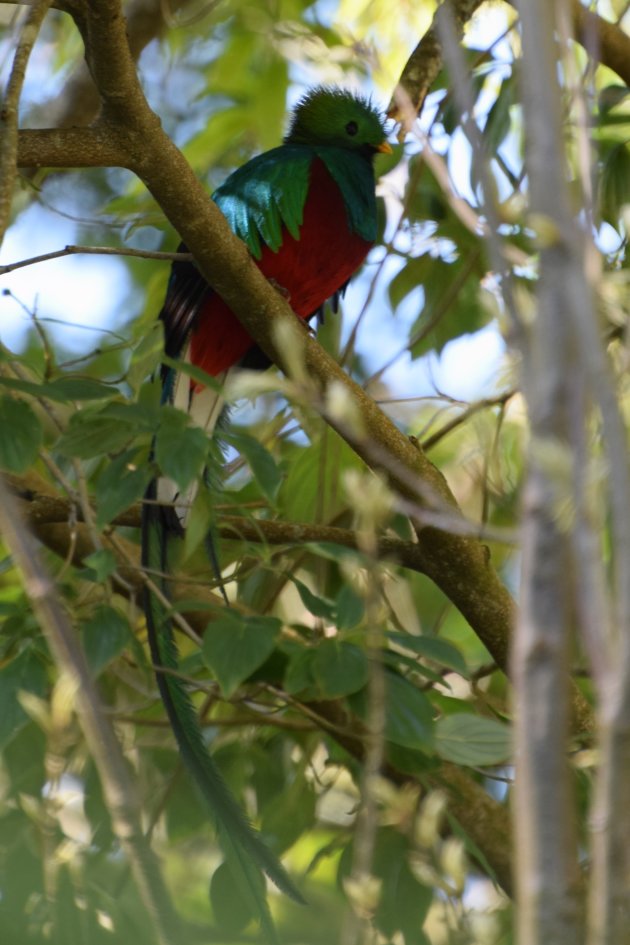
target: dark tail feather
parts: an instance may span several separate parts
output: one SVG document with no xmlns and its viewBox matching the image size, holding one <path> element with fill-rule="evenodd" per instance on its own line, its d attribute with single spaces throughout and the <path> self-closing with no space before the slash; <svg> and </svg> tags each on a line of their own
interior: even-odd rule
<svg viewBox="0 0 630 945">
<path fill-rule="evenodd" d="M 234 877 L 244 898 L 258 915 L 262 929 L 272 943 L 276 938 L 267 902 L 260 886 L 260 871 L 264 872 L 281 891 L 299 903 L 304 903 L 304 899 L 293 884 L 282 866 L 247 820 L 226 784 L 206 747 L 194 707 L 182 682 L 176 676 L 158 670 L 156 676 L 159 690 L 163 701 L 185 765 L 204 796 L 214 819 L 219 839 Z M 164 511 L 156 504 L 157 490 L 155 480 L 147 490 L 142 523 L 142 566 L 153 572 L 152 578 L 167 597 L 168 591 L 165 580 L 156 575 L 168 573 L 168 525 Z M 149 644 L 153 663 L 157 667 L 177 670 L 178 656 L 170 615 L 162 602 L 146 587 L 144 604 Z"/>
</svg>

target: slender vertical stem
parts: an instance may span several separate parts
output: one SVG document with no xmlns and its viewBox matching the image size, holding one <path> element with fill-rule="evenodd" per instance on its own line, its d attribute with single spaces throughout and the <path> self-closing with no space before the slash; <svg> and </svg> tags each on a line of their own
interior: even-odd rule
<svg viewBox="0 0 630 945">
<path fill-rule="evenodd" d="M 574 605 L 569 529 L 560 517 L 561 501 L 571 494 L 571 407 L 580 379 L 580 351 L 572 316 L 573 297 L 566 290 L 574 278 L 588 304 L 589 294 L 580 274 L 582 259 L 567 193 L 555 40 L 555 4 L 544 0 L 524 0 L 520 4 L 523 44 L 521 83 L 526 131 L 526 160 L 530 183 L 532 213 L 546 219 L 555 236 L 541 252 L 537 312 L 523 341 L 523 379 L 531 426 L 523 515 L 522 605 L 512 657 L 514 685 L 517 770 L 514 815 L 517 852 L 518 940 L 521 945 L 572 945 L 581 941 L 583 931 L 577 894 L 579 878 L 575 825 L 577 817 L 567 756 L 569 709 L 566 668 L 568 663 Z"/>
</svg>

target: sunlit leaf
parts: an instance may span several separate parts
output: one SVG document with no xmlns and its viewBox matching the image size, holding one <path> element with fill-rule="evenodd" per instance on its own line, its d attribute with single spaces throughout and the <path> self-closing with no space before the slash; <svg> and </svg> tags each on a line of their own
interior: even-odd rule
<svg viewBox="0 0 630 945">
<path fill-rule="evenodd" d="M 493 719 L 484 718 L 467 713 L 447 715 L 436 723 L 436 749 L 444 759 L 458 764 L 472 766 L 495 765 L 510 759 L 512 749 L 511 729 L 506 725 Z"/>
</svg>

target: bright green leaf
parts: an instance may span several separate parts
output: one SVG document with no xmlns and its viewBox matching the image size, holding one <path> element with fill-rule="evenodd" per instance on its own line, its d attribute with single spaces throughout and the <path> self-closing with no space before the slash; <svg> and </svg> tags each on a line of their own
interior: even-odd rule
<svg viewBox="0 0 630 945">
<path fill-rule="evenodd" d="M 436 749 L 441 757 L 456 764 L 474 766 L 497 765 L 510 759 L 512 748 L 511 732 L 509 726 L 494 719 L 483 718 L 472 714 L 462 713 L 442 717 L 436 724 Z"/>
</svg>

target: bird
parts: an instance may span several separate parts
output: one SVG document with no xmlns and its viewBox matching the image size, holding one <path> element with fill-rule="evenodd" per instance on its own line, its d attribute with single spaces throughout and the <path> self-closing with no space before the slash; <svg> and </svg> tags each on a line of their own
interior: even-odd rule
<svg viewBox="0 0 630 945">
<path fill-rule="evenodd" d="M 212 196 L 234 233 L 245 243 L 254 261 L 301 319 L 308 321 L 322 311 L 327 300 L 336 300 L 364 261 L 378 234 L 374 158 L 379 153 L 391 153 L 382 116 L 369 99 L 337 87 L 319 86 L 307 91 L 294 108 L 282 145 L 254 157 L 232 173 Z M 148 641 L 160 693 L 184 763 L 205 798 L 235 882 L 248 901 L 269 941 L 277 941 L 260 876 L 265 873 L 280 890 L 298 902 L 305 901 L 291 879 L 245 816 L 222 777 L 204 741 L 191 700 L 179 677 L 167 671 L 177 669 L 178 653 L 166 600 L 169 539 L 185 527 L 192 494 L 179 495 L 176 485 L 157 475 L 148 488 L 143 506 L 142 563 L 162 593 L 157 594 L 148 585 L 144 593 Z M 223 409 L 222 384 L 234 367 L 265 368 L 269 363 L 230 308 L 205 280 L 193 262 L 177 261 L 173 264 L 166 295 L 159 317 L 164 327 L 164 349 L 169 361 L 160 374 L 163 401 L 188 412 L 193 423 L 212 436 Z M 200 369 L 216 381 L 204 386 L 195 372 L 173 370 L 173 361 Z"/>
</svg>

